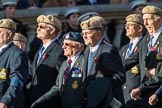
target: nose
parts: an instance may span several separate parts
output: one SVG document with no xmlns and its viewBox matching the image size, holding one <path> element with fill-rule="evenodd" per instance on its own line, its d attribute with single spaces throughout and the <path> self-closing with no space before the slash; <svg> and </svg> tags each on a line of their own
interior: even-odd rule
<svg viewBox="0 0 162 108">
<path fill-rule="evenodd" d="M 148 24 L 147 20 L 144 20 L 144 25 L 148 25 Z"/>
</svg>

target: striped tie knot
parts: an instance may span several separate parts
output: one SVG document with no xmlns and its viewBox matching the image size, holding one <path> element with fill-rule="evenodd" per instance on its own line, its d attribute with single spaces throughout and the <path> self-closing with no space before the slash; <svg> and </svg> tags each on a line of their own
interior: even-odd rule
<svg viewBox="0 0 162 108">
<path fill-rule="evenodd" d="M 148 46 L 148 53 L 147 53 L 148 55 L 151 51 L 153 44 L 153 40 L 154 36 L 152 34 L 149 39 Z"/>
<path fill-rule="evenodd" d="M 126 57 L 127 58 L 131 55 L 133 43 L 130 43 L 128 46 Z"/>
</svg>

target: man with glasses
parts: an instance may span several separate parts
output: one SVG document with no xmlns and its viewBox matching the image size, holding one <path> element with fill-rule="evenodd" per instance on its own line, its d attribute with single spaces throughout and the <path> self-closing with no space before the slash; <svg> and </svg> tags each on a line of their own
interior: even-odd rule
<svg viewBox="0 0 162 108">
<path fill-rule="evenodd" d="M 55 81 L 62 63 L 66 58 L 63 54 L 63 50 L 61 47 L 60 40 L 61 36 L 60 35 L 62 30 L 61 29 L 61 22 L 56 17 L 48 15 L 47 16 L 43 15 L 39 15 L 37 19 L 38 24 L 36 32 L 37 34 L 37 38 L 41 39 L 42 40 L 42 44 L 40 48 L 37 52 L 34 59 L 32 66 L 32 69 L 31 74 L 32 72 L 30 91 L 29 89 L 29 94 L 31 101 L 32 102 L 33 102 L 49 90 L 55 83 Z"/>
<path fill-rule="evenodd" d="M 133 100 L 136 100 L 141 99 L 144 103 L 145 107 L 150 107 L 148 104 L 148 99 L 151 94 L 155 92 L 155 91 L 160 85 L 162 81 L 161 78 L 162 78 L 161 71 L 160 72 L 158 68 L 162 68 L 158 66 L 158 65 L 160 61 L 157 57 L 157 54 L 162 46 L 161 40 L 162 42 L 162 10 L 159 8 L 155 6 L 147 5 L 149 6 L 145 6 L 142 11 L 143 15 L 144 25 L 146 28 L 148 32 L 148 35 L 144 36 L 143 41 L 142 39 L 141 44 L 138 51 L 131 56 L 127 59 L 126 58 L 125 63 L 126 69 L 128 69 L 135 65 L 139 63 L 140 67 L 140 73 L 141 71 L 140 78 L 140 85 L 137 87 L 131 90 L 130 95 Z M 157 108 L 160 106 L 154 106 L 150 108 Z"/>
<path fill-rule="evenodd" d="M 137 52 L 141 43 L 142 38 L 143 38 L 145 28 L 144 30 L 144 28 L 142 16 L 139 14 L 131 14 L 126 17 L 126 22 L 125 27 L 126 31 L 126 35 L 130 40 L 129 44 L 128 44 L 124 46 L 120 49 L 120 55 L 124 63 L 126 59 L 130 57 L 133 53 Z M 140 84 L 140 74 L 139 63 L 138 65 L 132 66 L 132 68 L 128 71 L 126 73 L 126 81 L 122 87 L 124 96 L 125 104 L 126 104 L 126 108 L 142 108 L 142 103 L 141 105 L 140 101 L 135 101 L 131 99 L 130 94 L 130 90 L 132 90 L 134 88 L 139 86 Z"/>
<path fill-rule="evenodd" d="M 32 108 L 46 108 L 46 107 L 50 108 L 49 106 L 47 103 L 45 107 L 45 104 L 43 103 L 50 101 L 56 104 L 52 107 L 51 108 L 55 108 L 53 107 L 60 108 L 62 107 L 57 107 L 55 106 L 58 104 L 60 104 L 55 101 L 61 96 L 63 107 L 64 108 L 85 108 L 84 105 L 84 92 L 83 83 L 85 74 L 83 71 L 84 61 L 83 57 L 84 43 L 83 39 L 80 33 L 74 32 L 68 32 L 68 33 L 64 35 L 64 39 L 62 47 L 64 50 L 64 54 L 68 59 L 65 61 L 63 63 L 60 69 L 59 74 L 57 78 L 56 83 L 46 94 L 42 96 L 37 100 L 33 103 Z M 44 107 L 42 107 L 43 105 Z"/>
<path fill-rule="evenodd" d="M 86 20 L 81 23 L 82 33 L 83 38 L 87 47 L 85 51 L 84 59 L 85 61 L 84 67 L 84 71 L 86 74 L 86 87 L 87 103 L 87 107 L 90 108 L 108 108 L 111 106 L 116 107 L 116 108 L 120 107 L 122 102 L 123 102 L 122 91 L 122 85 L 125 81 L 124 69 L 122 63 L 122 61 L 118 53 L 118 50 L 115 48 L 108 42 L 104 38 L 104 28 L 101 22 L 96 17 L 96 19 L 92 17 L 91 18 Z M 113 100 L 118 104 L 111 104 L 113 97 L 117 98 Z M 118 99 L 119 101 L 115 100 Z"/>
</svg>

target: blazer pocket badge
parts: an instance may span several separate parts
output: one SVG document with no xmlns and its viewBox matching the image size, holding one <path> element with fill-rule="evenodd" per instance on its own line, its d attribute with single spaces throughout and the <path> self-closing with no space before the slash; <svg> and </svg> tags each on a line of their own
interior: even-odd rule
<svg viewBox="0 0 162 108">
<path fill-rule="evenodd" d="M 77 89 L 78 87 L 78 81 L 75 81 L 72 83 L 72 87 L 73 89 Z"/>
<path fill-rule="evenodd" d="M 131 68 L 130 71 L 132 74 L 139 74 L 139 70 L 137 66 L 135 66 Z"/>
<path fill-rule="evenodd" d="M 104 77 L 103 73 L 101 71 L 97 71 L 96 76 L 96 78 L 100 77 Z"/>
<path fill-rule="evenodd" d="M 5 80 L 7 79 L 7 70 L 4 68 L 2 68 L 0 72 L 0 79 Z"/>
</svg>

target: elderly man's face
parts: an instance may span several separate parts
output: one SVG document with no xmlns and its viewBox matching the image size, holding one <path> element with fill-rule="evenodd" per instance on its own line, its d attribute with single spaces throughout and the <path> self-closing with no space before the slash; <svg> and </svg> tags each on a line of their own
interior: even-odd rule
<svg viewBox="0 0 162 108">
<path fill-rule="evenodd" d="M 96 45 L 100 40 L 102 36 L 102 35 L 98 33 L 102 33 L 98 31 L 91 29 L 93 30 L 82 30 L 82 34 L 85 44 L 86 45 L 90 47 L 92 47 Z"/>
<path fill-rule="evenodd" d="M 44 23 L 39 23 L 37 27 L 37 37 L 42 40 L 49 39 L 53 38 L 50 36 L 52 36 L 51 32 L 52 28 L 53 30 L 54 28 L 52 25 Z"/>
<path fill-rule="evenodd" d="M 157 33 L 157 31 L 160 27 L 161 26 L 161 22 L 160 22 L 159 18 L 155 18 L 153 14 L 144 14 L 143 16 L 144 24 L 149 34 L 154 34 L 156 31 Z"/>
<path fill-rule="evenodd" d="M 68 40 L 64 40 L 63 43 L 62 47 L 64 50 L 64 55 L 67 57 L 72 57 L 77 54 L 78 50 L 79 50 L 77 46 L 76 48 L 76 43 L 74 41 Z"/>
<path fill-rule="evenodd" d="M 143 27 L 138 24 L 133 22 L 126 22 L 125 26 L 126 32 L 126 36 L 131 37 L 129 38 L 138 37 L 141 35 L 139 35 L 141 31 L 141 27 Z"/>
<path fill-rule="evenodd" d="M 9 39 L 10 39 L 9 32 L 10 32 L 9 29 L 1 28 L 0 29 L 0 47 L 1 47 L 7 43 L 8 43 Z"/>
</svg>

